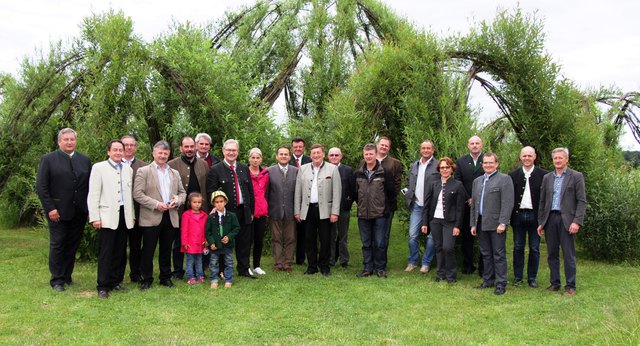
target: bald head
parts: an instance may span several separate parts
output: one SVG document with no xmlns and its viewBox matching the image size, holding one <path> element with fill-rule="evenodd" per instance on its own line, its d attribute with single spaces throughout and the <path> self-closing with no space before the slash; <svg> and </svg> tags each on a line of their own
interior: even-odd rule
<svg viewBox="0 0 640 346">
<path fill-rule="evenodd" d="M 471 155 L 476 158 L 479 156 L 482 151 L 483 145 L 482 139 L 478 136 L 472 136 L 468 141 L 468 148 Z"/>
<path fill-rule="evenodd" d="M 531 169 L 533 167 L 536 157 L 535 149 L 530 146 L 526 146 L 521 149 L 520 156 L 520 161 L 522 162 L 523 166 L 527 171 Z"/>
</svg>

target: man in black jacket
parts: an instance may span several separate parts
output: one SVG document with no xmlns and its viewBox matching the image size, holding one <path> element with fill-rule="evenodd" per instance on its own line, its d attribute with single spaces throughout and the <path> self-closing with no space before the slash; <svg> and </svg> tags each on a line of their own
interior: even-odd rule
<svg viewBox="0 0 640 346">
<path fill-rule="evenodd" d="M 36 191 L 42 204 L 50 230 L 49 267 L 51 274 L 50 285 L 56 292 L 64 291 L 64 284 L 72 284 L 72 273 L 74 268 L 76 252 L 79 246 L 85 225 L 88 219 L 87 199 L 91 162 L 89 158 L 81 153 L 75 152 L 77 136 L 76 132 L 70 128 L 65 128 L 59 131 L 57 138 L 59 149 L 43 156 L 40 161 L 36 179 Z"/>
<path fill-rule="evenodd" d="M 240 224 L 240 231 L 236 238 L 236 250 L 237 268 L 239 275 L 254 279 L 256 278 L 249 271 L 249 264 L 250 251 L 252 240 L 252 226 L 254 206 L 254 194 L 253 187 L 248 167 L 244 164 L 238 162 L 237 159 L 239 151 L 239 142 L 233 139 L 228 139 L 224 144 L 222 150 L 224 158 L 223 161 L 213 166 L 207 176 L 206 186 L 207 196 L 211 196 L 214 191 L 219 190 L 223 191 L 228 196 L 229 200 L 226 208 L 230 211 L 235 213 Z M 210 206 L 211 210 L 214 206 Z"/>
<path fill-rule="evenodd" d="M 332 224 L 331 233 L 332 243 L 336 243 L 334 247 L 332 244 L 331 250 L 330 265 L 335 265 L 336 261 L 340 260 L 340 264 L 343 268 L 348 266 L 349 259 L 348 240 L 348 232 L 351 208 L 354 201 L 355 189 L 355 179 L 353 170 L 349 165 L 340 164 L 343 156 L 340 148 L 334 147 L 328 151 L 329 162 L 337 166 L 341 178 L 342 194 L 340 212 L 339 218 L 337 223 Z"/>
<path fill-rule="evenodd" d="M 289 161 L 289 164 L 299 169 L 303 165 L 311 162 L 311 157 L 304 155 L 305 147 L 305 143 L 304 139 L 300 137 L 297 137 L 291 140 L 291 157 Z M 304 264 L 306 255 L 305 242 L 306 237 L 304 221 L 296 223 L 296 264 L 300 265 Z"/>
</svg>

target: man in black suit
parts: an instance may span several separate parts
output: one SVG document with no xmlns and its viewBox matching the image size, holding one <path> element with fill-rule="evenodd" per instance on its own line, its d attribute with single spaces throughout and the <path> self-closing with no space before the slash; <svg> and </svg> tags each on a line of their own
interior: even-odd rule
<svg viewBox="0 0 640 346">
<path fill-rule="evenodd" d="M 343 268 L 348 266 L 350 256 L 348 246 L 348 232 L 351 208 L 354 202 L 355 190 L 355 177 L 352 167 L 340 163 L 343 156 L 340 148 L 334 147 L 328 151 L 328 158 L 329 162 L 337 166 L 341 179 L 342 194 L 340 212 L 338 222 L 331 225 L 331 241 L 336 245 L 331 247 L 330 265 L 334 266 L 339 258 L 340 264 Z"/>
<path fill-rule="evenodd" d="M 484 174 L 482 167 L 483 154 L 482 153 L 483 143 L 479 136 L 472 136 L 468 141 L 469 154 L 457 159 L 456 164 L 455 178 L 463 183 L 467 196 L 467 206 L 464 212 L 464 220 L 460 235 L 463 258 L 463 274 L 472 274 L 476 268 L 474 265 L 474 238 L 470 232 L 470 208 L 472 201 L 471 197 L 473 181 Z M 483 261 L 480 258 L 478 266 L 480 276 L 482 276 Z"/>
<path fill-rule="evenodd" d="M 76 252 L 79 246 L 85 225 L 88 219 L 87 199 L 91 162 L 88 157 L 75 151 L 77 142 L 77 134 L 72 128 L 65 128 L 59 131 L 57 138 L 59 149 L 43 156 L 40 161 L 36 179 L 36 190 L 45 212 L 50 232 L 49 267 L 51 274 L 50 285 L 54 290 L 60 292 L 65 290 L 64 285 L 72 284 L 72 273 L 74 268 Z"/>
<path fill-rule="evenodd" d="M 135 214 L 134 227 L 127 231 L 129 247 L 129 259 L 130 275 L 129 275 L 131 282 L 140 282 L 141 278 L 140 266 L 140 262 L 142 243 L 142 232 L 138 225 L 140 210 L 140 204 L 134 200 L 134 206 Z M 124 145 L 124 155 L 122 161 L 123 164 L 131 167 L 133 171 L 132 176 L 135 178 L 138 169 L 148 165 L 148 163 L 135 157 L 137 150 L 137 142 L 134 136 L 126 135 L 121 138 L 121 140 Z M 121 281 L 123 280 L 126 269 L 126 257 L 125 255 L 120 271 Z M 133 183 L 131 188 L 133 191 Z"/>
<path fill-rule="evenodd" d="M 289 164 L 299 169 L 303 165 L 311 162 L 311 157 L 304 155 L 305 147 L 305 143 L 304 139 L 300 137 L 296 137 L 291 142 L 291 150 L 292 154 L 290 159 Z M 304 264 L 305 258 L 305 235 L 306 237 L 304 221 L 296 223 L 296 264 L 300 265 Z"/>
<path fill-rule="evenodd" d="M 207 175 L 206 188 L 208 197 L 216 190 L 221 190 L 228 196 L 229 201 L 226 207 L 228 210 L 235 213 L 240 224 L 240 231 L 235 239 L 237 266 L 238 275 L 254 279 L 256 278 L 249 271 L 249 261 L 252 238 L 252 226 L 254 206 L 254 194 L 253 187 L 248 167 L 244 164 L 237 162 L 239 150 L 239 142 L 233 139 L 228 139 L 224 144 L 222 150 L 224 158 L 223 161 L 213 166 Z M 209 207 L 213 210 L 213 205 Z"/>
<path fill-rule="evenodd" d="M 529 146 L 525 146 L 520 153 L 520 160 L 522 163 L 522 167 L 515 169 L 509 173 L 514 185 L 514 207 L 511 218 L 514 235 L 513 265 L 514 271 L 514 285 L 520 284 L 523 280 L 524 258 L 525 247 L 527 236 L 529 239 L 529 251 L 527 273 L 527 281 L 529 286 L 533 288 L 538 288 L 536 279 L 539 265 L 540 254 L 539 250 L 540 244 L 540 237 L 537 233 L 537 218 L 540 195 L 540 189 L 543 177 L 548 172 L 534 165 L 536 158 L 535 150 Z"/>
<path fill-rule="evenodd" d="M 560 277 L 559 250 L 560 246 L 563 252 L 565 277 L 566 281 L 564 296 L 576 296 L 576 264 L 575 237 L 584 221 L 587 203 L 583 173 L 568 168 L 569 152 L 568 148 L 557 148 L 552 151 L 553 162 L 555 170 L 545 175 L 542 182 L 538 215 L 538 233 L 541 237 L 546 230 L 546 239 L 548 254 L 548 263 L 550 271 L 550 285 L 546 290 L 553 291 L 559 291 L 561 282 Z"/>
</svg>

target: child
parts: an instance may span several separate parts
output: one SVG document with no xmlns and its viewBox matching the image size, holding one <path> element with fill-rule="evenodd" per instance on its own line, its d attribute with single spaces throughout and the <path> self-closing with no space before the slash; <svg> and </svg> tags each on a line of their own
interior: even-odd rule
<svg viewBox="0 0 640 346">
<path fill-rule="evenodd" d="M 181 239 L 182 247 L 181 252 L 186 253 L 186 273 L 188 280 L 187 282 L 190 286 L 196 284 L 196 275 L 198 284 L 204 282 L 204 277 L 202 261 L 203 247 L 207 246 L 204 232 L 207 219 L 207 214 L 201 210 L 203 199 L 202 195 L 196 191 L 189 194 L 187 203 L 189 210 L 185 211 L 182 216 L 181 227 Z M 195 268 L 195 276 L 194 273 L 194 266 Z"/>
<path fill-rule="evenodd" d="M 238 219 L 234 213 L 227 211 L 225 207 L 228 201 L 226 194 L 222 191 L 213 191 L 211 199 L 214 209 L 208 217 L 206 224 L 206 238 L 211 250 L 210 268 L 211 274 L 211 289 L 218 288 L 219 260 L 221 254 L 224 258 L 224 272 L 225 288 L 231 288 L 233 279 L 233 260 L 232 253 L 234 246 L 234 240 L 240 229 Z"/>
</svg>

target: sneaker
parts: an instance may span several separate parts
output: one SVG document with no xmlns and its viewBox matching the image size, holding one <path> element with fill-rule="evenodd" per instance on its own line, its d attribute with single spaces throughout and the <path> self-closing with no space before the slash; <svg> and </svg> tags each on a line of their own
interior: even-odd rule
<svg viewBox="0 0 640 346">
<path fill-rule="evenodd" d="M 218 287 L 218 282 L 216 281 L 212 281 L 210 287 L 212 289 L 217 289 Z"/>
<path fill-rule="evenodd" d="M 205 280 L 204 276 L 201 276 L 197 278 L 197 282 L 199 283 L 203 283 Z"/>
<path fill-rule="evenodd" d="M 249 275 L 253 276 L 254 274 L 252 270 L 250 269 L 252 268 L 248 268 L 247 270 L 249 274 Z"/>
<path fill-rule="evenodd" d="M 412 264 L 408 264 L 404 271 L 407 272 L 412 272 L 416 267 L 417 269 L 417 265 Z"/>
<path fill-rule="evenodd" d="M 191 285 L 195 285 L 196 283 L 196 279 L 192 277 L 193 278 L 189 278 L 187 281 L 187 284 Z"/>
<path fill-rule="evenodd" d="M 259 275 L 264 275 L 267 273 L 259 267 L 256 267 L 254 270 L 255 273 Z"/>
<path fill-rule="evenodd" d="M 421 273 L 426 274 L 430 271 L 430 266 L 428 265 L 422 265 L 420 271 Z"/>
<path fill-rule="evenodd" d="M 232 282 L 225 282 L 224 288 L 225 288 L 227 289 L 232 287 Z"/>
</svg>

